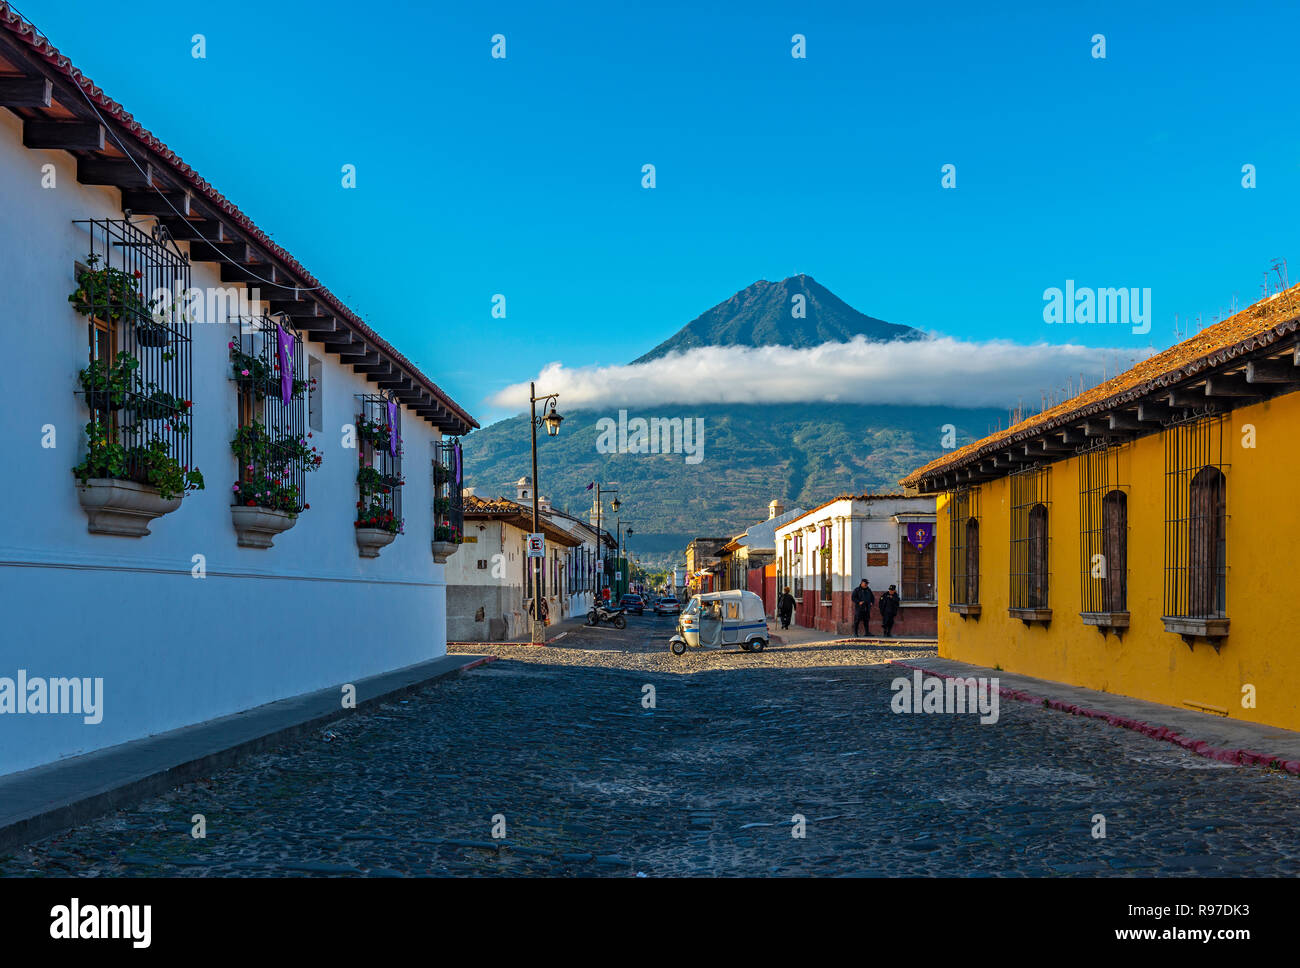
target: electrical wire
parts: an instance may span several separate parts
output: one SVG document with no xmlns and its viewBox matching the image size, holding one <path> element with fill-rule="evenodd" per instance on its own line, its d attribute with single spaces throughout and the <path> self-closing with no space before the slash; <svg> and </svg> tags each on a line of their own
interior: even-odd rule
<svg viewBox="0 0 1300 968">
<path fill-rule="evenodd" d="M 165 193 L 155 186 L 132 152 L 128 150 L 113 128 L 104 117 L 81 84 L 74 79 L 72 83 L 80 93 L 103 127 L 110 135 L 117 146 L 145 179 L 149 186 L 166 204 L 178 219 L 186 220 L 186 216 L 179 212 Z M 258 281 L 274 287 L 287 288 L 284 284 L 265 279 L 249 268 L 228 258 L 215 247 L 209 239 L 189 240 L 192 250 L 194 241 L 204 241 L 218 257 L 218 261 L 233 266 L 250 275 Z M 24 13 L 11 3 L 9 7 L 49 44 L 48 37 Z M 312 292 L 323 290 L 324 286 L 307 287 L 301 286 L 294 286 L 295 291 Z M 161 217 L 153 216 L 157 219 L 161 222 Z"/>
</svg>

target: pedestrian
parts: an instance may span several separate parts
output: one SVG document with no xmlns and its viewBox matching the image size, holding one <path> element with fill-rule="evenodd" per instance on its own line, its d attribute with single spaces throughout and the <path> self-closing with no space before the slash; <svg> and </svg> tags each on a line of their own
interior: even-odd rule
<svg viewBox="0 0 1300 968">
<path fill-rule="evenodd" d="M 886 592 L 882 593 L 879 604 L 883 634 L 887 637 L 891 636 L 894 622 L 899 610 L 900 599 L 896 590 L 896 586 L 891 584 Z"/>
<path fill-rule="evenodd" d="M 852 593 L 852 602 L 854 606 L 854 622 L 853 633 L 856 638 L 859 624 L 863 626 L 866 636 L 870 636 L 870 611 L 875 599 L 874 593 L 870 590 L 868 579 L 861 579 L 860 586 Z"/>
<path fill-rule="evenodd" d="M 789 629 L 792 614 L 795 606 L 795 600 L 791 594 L 791 589 L 787 586 L 778 600 L 777 609 L 781 624 L 782 629 Z"/>
</svg>

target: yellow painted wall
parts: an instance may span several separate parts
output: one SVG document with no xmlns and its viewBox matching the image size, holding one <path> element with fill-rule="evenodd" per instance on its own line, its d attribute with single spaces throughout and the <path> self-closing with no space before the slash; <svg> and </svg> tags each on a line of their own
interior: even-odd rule
<svg viewBox="0 0 1300 968">
<path fill-rule="evenodd" d="M 1231 628 L 1218 653 L 1203 639 L 1190 648 L 1179 635 L 1164 631 L 1162 619 L 1164 571 L 1164 459 L 1161 433 L 1153 434 L 1121 447 L 1120 480 L 1128 489 L 1128 607 L 1132 623 L 1121 639 L 1081 623 L 1079 459 L 1073 458 L 1050 464 L 1049 557 L 1051 623 L 1028 626 L 1008 614 L 1010 559 L 1010 481 L 1005 477 L 979 486 L 981 616 L 967 619 L 950 611 L 949 500 L 941 495 L 938 508 L 939 654 L 943 657 L 1185 708 L 1188 701 L 1228 709 L 1228 717 L 1300 730 L 1300 631 L 1295 620 L 1300 569 L 1295 550 L 1300 521 L 1296 492 L 1300 479 L 1300 392 L 1231 412 L 1226 419 L 1223 443 L 1227 496 L 1227 613 Z M 1242 707 L 1242 686 L 1256 687 L 1256 709 Z M 1255 427 L 1255 448 L 1243 447 L 1246 424 Z"/>
</svg>

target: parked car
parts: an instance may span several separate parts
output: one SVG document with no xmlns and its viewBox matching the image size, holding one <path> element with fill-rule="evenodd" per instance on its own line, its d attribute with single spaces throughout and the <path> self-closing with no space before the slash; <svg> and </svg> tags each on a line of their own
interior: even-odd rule
<svg viewBox="0 0 1300 968">
<path fill-rule="evenodd" d="M 654 614 L 659 615 L 678 615 L 681 611 L 681 606 L 677 599 L 670 597 L 663 597 L 656 601 L 654 608 Z"/>
<path fill-rule="evenodd" d="M 638 615 L 644 615 L 645 601 L 641 596 L 629 593 L 621 597 L 620 606 L 626 612 Z"/>
</svg>

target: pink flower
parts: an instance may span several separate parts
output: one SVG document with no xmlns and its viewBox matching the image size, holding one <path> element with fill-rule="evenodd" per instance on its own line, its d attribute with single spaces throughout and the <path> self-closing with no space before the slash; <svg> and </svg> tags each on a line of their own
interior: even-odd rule
<svg viewBox="0 0 1300 968">
<path fill-rule="evenodd" d="M 241 371 L 241 375 L 246 376 L 250 375 L 249 374 L 249 370 L 245 369 L 244 369 L 242 370 Z"/>
</svg>

